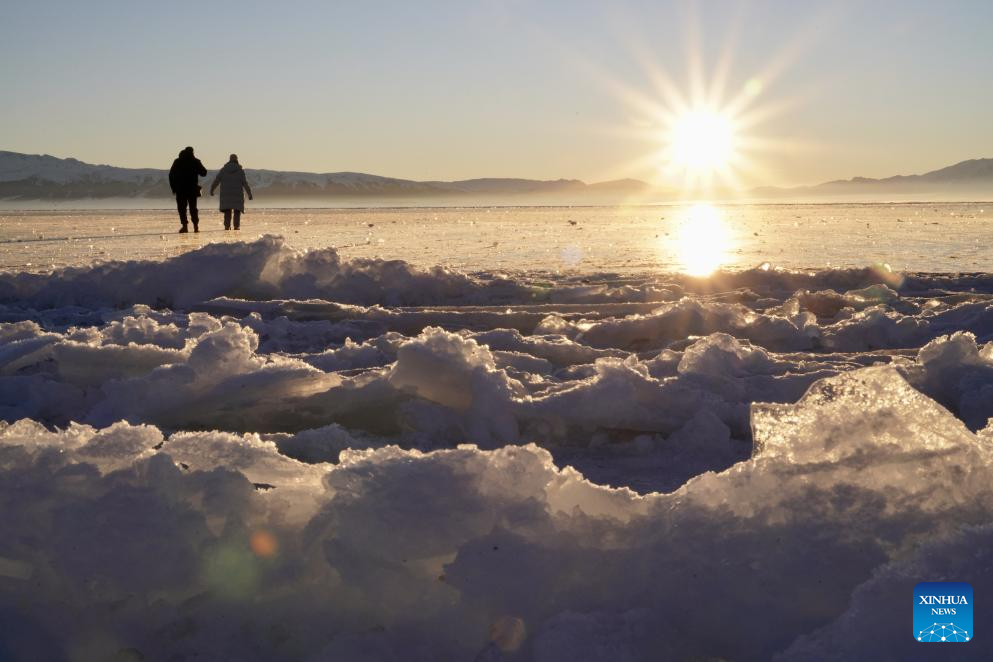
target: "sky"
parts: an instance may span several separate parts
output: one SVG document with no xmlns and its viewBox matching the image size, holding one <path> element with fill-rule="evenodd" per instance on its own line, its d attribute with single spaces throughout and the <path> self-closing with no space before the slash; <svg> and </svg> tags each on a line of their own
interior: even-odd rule
<svg viewBox="0 0 993 662">
<path fill-rule="evenodd" d="M 704 2 L 551 0 L 248 2 L 4 1 L 0 29 L 0 149 L 53 155 L 129 167 L 167 167 L 181 147 L 192 144 L 208 167 L 217 167 L 236 151 L 246 167 L 322 172 L 353 171 L 420 180 L 449 180 L 479 177 L 574 178 L 593 181 L 632 177 L 663 183 L 672 175 L 662 164 L 667 122 L 685 105 L 735 112 L 737 156 L 734 181 L 751 185 L 799 185 L 859 175 L 875 177 L 922 172 L 970 158 L 993 157 L 993 37 L 993 3 L 988 0 L 835 2 L 804 1 Z"/>
</svg>

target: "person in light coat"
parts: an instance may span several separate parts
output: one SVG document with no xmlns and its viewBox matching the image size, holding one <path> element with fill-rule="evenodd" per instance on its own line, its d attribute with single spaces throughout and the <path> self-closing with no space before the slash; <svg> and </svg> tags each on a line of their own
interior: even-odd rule
<svg viewBox="0 0 993 662">
<path fill-rule="evenodd" d="M 244 208 L 244 193 L 247 193 L 249 201 L 253 199 L 253 194 L 247 181 L 245 172 L 239 163 L 237 154 L 231 154 L 229 160 L 220 170 L 215 177 L 210 189 L 210 195 L 213 196 L 216 189 L 220 186 L 219 207 L 224 215 L 224 230 L 230 230 L 233 216 L 233 230 L 240 230 L 240 218 Z"/>
</svg>

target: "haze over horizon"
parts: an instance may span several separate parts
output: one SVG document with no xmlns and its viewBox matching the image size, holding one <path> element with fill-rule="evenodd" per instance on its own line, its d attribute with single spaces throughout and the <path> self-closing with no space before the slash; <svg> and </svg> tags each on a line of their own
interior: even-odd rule
<svg viewBox="0 0 993 662">
<path fill-rule="evenodd" d="M 855 176 L 876 177 L 923 172 L 993 152 L 993 133 L 985 129 L 993 88 L 981 85 L 993 48 L 983 31 L 993 18 L 993 5 L 977 2 L 956 3 L 953 11 L 925 2 L 783 4 L 775 2 L 627 2 L 619 5 L 500 2 L 378 6 L 330 6 L 309 2 L 256 6 L 221 3 L 153 7 L 114 2 L 84 7 L 63 1 L 9 7 L 0 31 L 6 61 L 32 63 L 0 71 L 0 86 L 14 93 L 0 111 L 0 148 L 130 167 L 166 167 L 179 148 L 191 143 L 206 162 L 220 163 L 235 150 L 249 167 L 316 172 L 355 171 L 415 180 L 459 180 L 479 177 L 572 178 L 592 182 L 631 177 L 666 185 L 673 176 L 662 167 L 664 115 L 703 105 L 735 118 L 738 161 L 731 165 L 741 185 L 796 186 Z"/>
<path fill-rule="evenodd" d="M 887 183 L 896 180 L 897 185 L 920 181 L 972 185 L 975 192 L 985 193 L 993 176 L 993 158 L 981 156 L 946 165 L 923 172 L 909 173 L 895 173 L 877 178 L 869 178 L 856 174 L 831 180 L 785 187 L 757 184 L 747 189 L 736 191 L 724 188 L 713 192 L 727 194 L 776 191 L 787 194 L 793 191 L 806 191 L 843 184 Z M 77 180 L 86 182 L 96 169 L 110 168 L 112 172 L 122 169 L 125 173 L 153 170 L 165 175 L 168 170 L 161 165 L 144 168 L 132 168 L 110 163 L 95 163 L 87 162 L 70 155 L 34 154 L 21 153 L 0 149 L 0 181 L 17 183 L 18 177 L 30 186 L 37 186 L 44 182 L 57 185 Z M 354 176 L 365 180 L 417 184 L 444 184 L 506 182 L 508 186 L 519 181 L 523 186 L 529 183 L 574 184 L 591 186 L 616 185 L 644 186 L 651 183 L 635 178 L 599 181 L 585 181 L 577 178 L 549 177 L 542 180 L 516 177 L 484 177 L 455 180 L 437 180 L 390 178 L 374 173 L 345 170 L 334 172 L 310 172 L 295 168 L 280 170 L 268 168 L 262 163 L 246 171 L 279 176 L 298 175 L 304 178 L 341 176 L 348 179 Z M 644 190 L 653 190 L 657 193 L 667 192 L 678 194 L 678 189 L 667 189 L 663 186 L 654 189 L 650 187 Z M 100 174 L 106 182 L 114 181 L 114 175 Z M 133 175 L 124 175 L 124 180 L 128 182 Z M 3 162 L 4 158 L 11 158 L 14 162 Z M 78 165 L 78 170 L 73 170 L 70 164 Z M 211 173 L 217 169 L 211 164 Z"/>
</svg>

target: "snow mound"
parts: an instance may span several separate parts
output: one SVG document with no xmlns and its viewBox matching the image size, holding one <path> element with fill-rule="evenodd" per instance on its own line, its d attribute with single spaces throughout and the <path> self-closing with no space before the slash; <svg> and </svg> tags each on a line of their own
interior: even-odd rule
<svg viewBox="0 0 993 662">
<path fill-rule="evenodd" d="M 401 305 L 489 300 L 526 296 L 526 291 L 512 281 L 481 283 L 467 276 L 440 268 L 425 271 L 414 269 L 404 262 L 367 259 L 343 262 L 333 248 L 300 252 L 287 248 L 281 237 L 265 236 L 253 242 L 214 243 L 160 262 L 142 261 L 100 263 L 86 267 L 68 267 L 46 274 L 21 273 L 0 275 L 0 302 L 28 304 L 42 308 L 65 306 L 102 307 L 122 307 L 137 304 L 181 308 L 222 296 L 256 299 L 300 299 L 321 298 L 350 303 Z"/>
</svg>

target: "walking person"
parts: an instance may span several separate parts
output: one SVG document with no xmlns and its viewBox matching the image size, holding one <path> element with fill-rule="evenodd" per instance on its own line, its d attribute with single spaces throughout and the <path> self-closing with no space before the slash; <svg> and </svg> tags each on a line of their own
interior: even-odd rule
<svg viewBox="0 0 993 662">
<path fill-rule="evenodd" d="M 189 210 L 189 215 L 193 225 L 193 232 L 199 232 L 198 225 L 199 220 L 197 205 L 197 199 L 201 193 L 198 177 L 207 175 L 207 171 L 199 159 L 194 156 L 194 148 L 189 146 L 182 150 L 174 161 L 169 173 L 170 188 L 175 196 L 181 224 L 180 233 L 188 233 L 187 206 Z"/>
<path fill-rule="evenodd" d="M 244 169 L 239 165 L 237 154 L 231 154 L 229 160 L 216 175 L 210 188 L 210 195 L 214 196 L 214 191 L 220 186 L 219 206 L 224 215 L 224 230 L 230 230 L 233 216 L 233 230 L 240 230 L 240 218 L 244 208 L 244 193 L 248 194 L 248 199 L 252 201 L 253 197 Z"/>
</svg>

